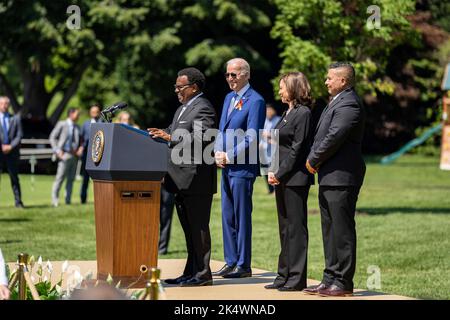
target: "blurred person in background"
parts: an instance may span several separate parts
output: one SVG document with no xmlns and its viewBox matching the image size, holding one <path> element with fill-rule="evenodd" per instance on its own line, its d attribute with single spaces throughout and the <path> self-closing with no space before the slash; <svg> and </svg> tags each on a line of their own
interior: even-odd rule
<svg viewBox="0 0 450 320">
<path fill-rule="evenodd" d="M 129 125 L 135 128 L 139 129 L 139 126 L 135 124 L 129 112 L 125 111 L 121 111 L 118 115 L 116 121 L 113 122 L 118 123 Z"/>
<path fill-rule="evenodd" d="M 0 250 L 0 300 L 8 300 L 10 296 L 10 293 L 8 287 L 8 280 L 6 276 L 6 272 L 5 263 L 2 253 L 1 248 Z"/>
<path fill-rule="evenodd" d="M 52 131 L 49 138 L 54 154 L 53 159 L 54 161 L 58 160 L 58 165 L 55 180 L 52 189 L 52 203 L 55 208 L 59 205 L 59 192 L 63 182 L 66 178 L 66 184 L 65 203 L 70 205 L 74 179 L 76 175 L 76 171 L 78 160 L 83 150 L 81 146 L 80 129 L 77 123 L 79 118 L 80 110 L 76 108 L 69 108 L 67 114 L 67 119 L 58 122 Z"/>
<path fill-rule="evenodd" d="M 15 202 L 15 206 L 22 209 L 24 206 L 21 199 L 21 192 L 20 183 L 18 175 L 18 166 L 20 158 L 19 148 L 20 150 L 20 144 L 23 134 L 21 120 L 19 115 L 11 115 L 9 112 L 9 107 L 10 103 L 9 98 L 5 96 L 0 96 L 0 141 L 1 145 L 0 160 L 0 174 L 6 168 L 11 180 L 11 186 L 14 194 Z"/>
<path fill-rule="evenodd" d="M 268 189 L 268 193 L 271 194 L 275 191 L 275 187 L 268 183 L 267 169 L 270 165 L 270 160 L 272 157 L 273 148 L 272 147 L 271 134 L 271 130 L 276 126 L 280 119 L 274 107 L 271 103 L 266 103 L 266 119 L 264 124 L 264 128 L 261 139 L 260 144 L 260 156 L 266 161 L 263 163 L 261 163 L 261 173 L 264 177 L 267 183 Z"/>
<path fill-rule="evenodd" d="M 82 160 L 81 172 L 82 178 L 82 182 L 80 192 L 81 203 L 84 204 L 87 202 L 87 198 L 89 181 L 90 177 L 85 169 L 87 159 L 89 139 L 90 137 L 90 127 L 92 123 L 103 122 L 100 118 L 100 114 L 103 108 L 98 104 L 93 104 L 89 110 L 90 119 L 86 120 L 83 124 L 81 130 L 82 147 L 83 149 L 81 160 Z"/>
</svg>

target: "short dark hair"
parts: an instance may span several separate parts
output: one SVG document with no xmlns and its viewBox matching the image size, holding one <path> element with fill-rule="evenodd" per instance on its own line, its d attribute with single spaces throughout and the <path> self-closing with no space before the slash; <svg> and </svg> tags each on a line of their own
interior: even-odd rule
<svg viewBox="0 0 450 320">
<path fill-rule="evenodd" d="M 79 110 L 78 108 L 70 107 L 67 111 L 67 116 L 69 116 L 73 113 L 79 111 Z"/>
<path fill-rule="evenodd" d="M 187 77 L 190 84 L 195 84 L 198 86 L 199 90 L 203 90 L 206 80 L 204 74 L 199 70 L 193 67 L 189 67 L 183 69 L 178 72 L 178 77 L 185 76 Z"/>
<path fill-rule="evenodd" d="M 353 86 L 355 82 L 355 70 L 352 64 L 348 62 L 335 62 L 331 64 L 330 64 L 328 68 L 329 69 L 336 69 L 341 68 L 345 70 L 344 74 L 343 75 L 349 85 Z"/>
<path fill-rule="evenodd" d="M 102 107 L 99 103 L 95 103 L 91 105 L 89 109 L 94 108 L 92 107 L 96 107 L 100 110 L 98 111 L 102 111 Z"/>
</svg>

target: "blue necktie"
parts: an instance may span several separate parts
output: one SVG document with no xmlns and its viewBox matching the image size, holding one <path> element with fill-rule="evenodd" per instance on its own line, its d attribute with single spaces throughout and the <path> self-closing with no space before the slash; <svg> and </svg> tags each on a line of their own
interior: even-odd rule
<svg viewBox="0 0 450 320">
<path fill-rule="evenodd" d="M 3 116 L 2 126 L 4 135 L 3 133 L 4 138 L 3 140 L 3 144 L 9 144 L 8 129 L 7 125 L 8 117 L 6 113 Z"/>
</svg>

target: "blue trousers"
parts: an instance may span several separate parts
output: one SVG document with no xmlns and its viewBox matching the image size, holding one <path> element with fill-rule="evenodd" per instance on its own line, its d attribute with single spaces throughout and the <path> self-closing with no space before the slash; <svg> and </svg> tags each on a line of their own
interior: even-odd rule
<svg viewBox="0 0 450 320">
<path fill-rule="evenodd" d="M 252 228 L 251 220 L 252 206 L 252 201 L 253 185 L 256 178 L 246 178 L 230 176 L 222 170 L 221 192 L 222 208 L 222 223 L 223 231 L 224 253 L 225 262 L 230 266 L 238 266 L 244 268 L 251 268 L 251 250 Z"/>
</svg>

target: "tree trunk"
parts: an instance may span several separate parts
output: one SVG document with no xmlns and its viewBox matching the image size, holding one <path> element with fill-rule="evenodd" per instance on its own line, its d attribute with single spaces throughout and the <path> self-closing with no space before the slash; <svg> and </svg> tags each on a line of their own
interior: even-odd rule
<svg viewBox="0 0 450 320">
<path fill-rule="evenodd" d="M 50 97 L 46 90 L 44 81 L 45 75 L 39 72 L 27 72 L 23 75 L 24 91 L 24 100 L 22 110 L 22 116 L 29 119 L 32 119 L 36 121 L 41 121 L 47 119 L 47 111 L 50 101 Z"/>
</svg>

